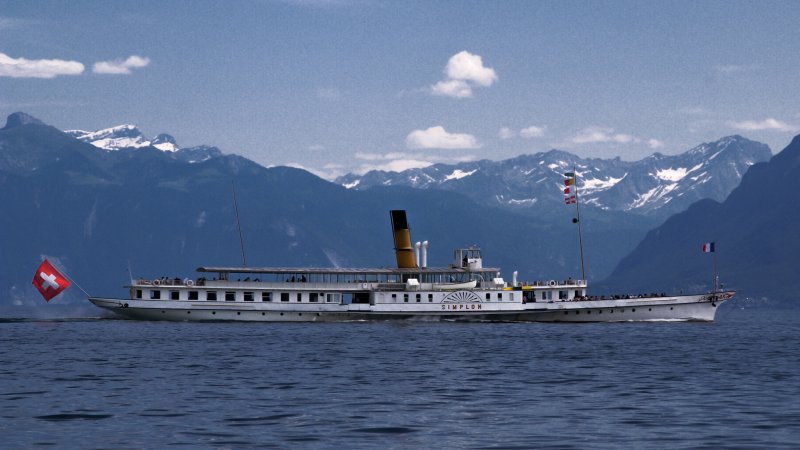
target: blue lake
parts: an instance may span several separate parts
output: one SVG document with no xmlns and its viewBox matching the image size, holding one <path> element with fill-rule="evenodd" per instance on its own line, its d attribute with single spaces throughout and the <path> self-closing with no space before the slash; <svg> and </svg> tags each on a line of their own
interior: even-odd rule
<svg viewBox="0 0 800 450">
<path fill-rule="evenodd" d="M 33 320 L 0 319 L 0 447 L 153 448 L 177 447 L 428 448 L 799 448 L 800 442 L 800 316 L 797 310 L 721 308 L 715 323 L 605 323 L 593 324 L 374 322 L 285 324 L 143 322 L 103 319 Z"/>
</svg>

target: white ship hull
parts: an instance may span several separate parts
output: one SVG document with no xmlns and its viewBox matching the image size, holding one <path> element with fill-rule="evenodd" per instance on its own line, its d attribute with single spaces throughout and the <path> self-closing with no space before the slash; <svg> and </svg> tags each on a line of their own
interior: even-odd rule
<svg viewBox="0 0 800 450">
<path fill-rule="evenodd" d="M 585 301 L 567 301 L 520 303 L 515 302 L 497 303 L 381 304 L 296 304 L 262 303 L 234 304 L 227 302 L 194 302 L 186 301 L 89 298 L 94 304 L 128 318 L 143 320 L 193 321 L 307 322 L 322 321 L 383 320 L 421 319 L 438 320 L 560 322 L 678 321 L 713 321 L 719 305 L 734 294 L 730 292 L 715 295 L 704 295 Z"/>
</svg>

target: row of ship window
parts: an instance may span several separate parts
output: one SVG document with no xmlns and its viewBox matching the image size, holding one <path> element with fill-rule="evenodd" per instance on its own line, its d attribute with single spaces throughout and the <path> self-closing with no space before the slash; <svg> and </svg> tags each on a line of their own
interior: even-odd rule
<svg viewBox="0 0 800 450">
<path fill-rule="evenodd" d="M 238 300 L 248 302 L 253 302 L 257 300 L 264 302 L 278 301 L 287 302 L 291 301 L 292 297 L 298 302 L 315 302 L 338 303 L 342 301 L 343 294 L 337 293 L 298 292 L 293 295 L 287 292 L 275 293 L 264 291 L 259 293 L 248 291 L 241 292 L 241 297 L 237 300 L 237 291 L 208 291 L 188 290 L 186 300 L 200 300 L 201 293 L 205 292 L 205 301 L 217 301 L 221 300 L 233 302 Z M 168 299 L 171 300 L 181 300 L 181 291 L 175 290 L 168 291 L 154 290 L 149 290 L 149 299 L 154 300 Z M 135 293 L 135 298 L 139 299 L 143 298 L 143 293 L 141 289 L 137 289 Z M 345 298 L 353 294 L 344 294 Z"/>
</svg>

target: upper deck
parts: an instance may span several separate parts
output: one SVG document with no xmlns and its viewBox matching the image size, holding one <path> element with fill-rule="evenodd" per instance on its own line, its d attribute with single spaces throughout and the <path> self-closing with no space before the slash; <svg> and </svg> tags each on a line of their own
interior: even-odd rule
<svg viewBox="0 0 800 450">
<path fill-rule="evenodd" d="M 410 279 L 415 279 L 422 283 L 457 283 L 475 280 L 481 282 L 489 282 L 499 277 L 500 268 L 461 268 L 457 267 L 435 268 L 330 268 L 248 267 L 222 267 L 210 266 L 197 268 L 197 272 L 216 274 L 220 280 L 229 280 L 232 274 L 255 277 L 262 281 L 300 281 L 316 283 L 337 283 L 360 282 L 391 283 L 405 283 Z"/>
</svg>

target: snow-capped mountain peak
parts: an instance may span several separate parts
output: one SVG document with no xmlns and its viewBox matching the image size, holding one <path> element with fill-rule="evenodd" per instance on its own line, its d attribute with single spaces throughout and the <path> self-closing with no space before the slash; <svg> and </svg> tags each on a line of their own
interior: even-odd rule
<svg viewBox="0 0 800 450">
<path fill-rule="evenodd" d="M 152 146 L 163 151 L 173 152 L 180 149 L 172 136 L 165 134 L 160 134 L 151 140 L 146 138 L 142 132 L 135 125 L 129 124 L 124 124 L 113 127 L 94 131 L 74 130 L 63 131 L 72 137 L 91 144 L 99 148 L 111 151 L 118 150 L 124 148 L 139 148 Z"/>
<path fill-rule="evenodd" d="M 373 171 L 360 176 L 350 174 L 337 179 L 338 183 L 350 189 L 364 189 L 378 185 L 401 185 L 424 189 L 440 189 L 458 191 L 480 202 L 514 209 L 523 208 L 550 208 L 563 203 L 563 173 L 576 170 L 579 180 L 579 190 L 582 202 L 604 210 L 634 212 L 645 215 L 666 216 L 684 209 L 696 200 L 710 198 L 721 201 L 737 186 L 747 169 L 756 162 L 767 161 L 772 153 L 766 145 L 737 136 L 728 136 L 714 142 L 701 144 L 681 154 L 675 155 L 653 154 L 638 161 L 624 161 L 619 158 L 608 159 L 586 158 L 558 150 L 520 156 L 502 161 L 484 160 L 451 165 L 438 163 L 428 167 L 398 172 Z"/>
</svg>

